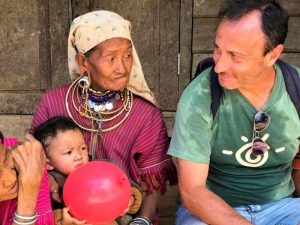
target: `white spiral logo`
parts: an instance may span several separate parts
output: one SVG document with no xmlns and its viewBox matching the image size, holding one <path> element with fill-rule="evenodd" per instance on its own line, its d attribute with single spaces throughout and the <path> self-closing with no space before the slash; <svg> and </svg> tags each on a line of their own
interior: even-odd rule
<svg viewBox="0 0 300 225">
<path fill-rule="evenodd" d="M 267 161 L 269 155 L 267 150 L 264 154 L 255 156 L 256 155 L 252 154 L 252 148 L 251 150 L 252 144 L 253 143 L 247 143 L 238 150 L 235 155 L 238 162 L 242 165 L 249 167 L 258 167 L 262 165 Z"/>
<path fill-rule="evenodd" d="M 247 137 L 243 136 L 241 138 L 242 142 L 246 142 L 246 144 L 239 148 L 235 154 L 235 156 L 238 162 L 242 165 L 248 167 L 259 167 L 263 165 L 267 160 L 269 156 L 269 152 L 267 150 L 264 154 L 258 155 L 254 155 L 252 152 L 252 141 L 249 143 L 247 143 L 249 141 Z M 226 155 L 233 155 L 233 151 L 229 150 L 222 150 L 222 153 Z M 285 150 L 285 147 L 282 147 L 275 149 L 275 153 L 279 153 Z M 262 138 L 263 141 L 265 141 L 269 138 L 270 134 L 265 134 Z"/>
</svg>

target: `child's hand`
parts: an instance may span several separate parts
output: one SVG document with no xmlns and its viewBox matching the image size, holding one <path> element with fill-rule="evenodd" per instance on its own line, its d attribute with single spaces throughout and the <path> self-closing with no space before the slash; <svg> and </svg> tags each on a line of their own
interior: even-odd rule
<svg viewBox="0 0 300 225">
<path fill-rule="evenodd" d="M 84 220 L 80 221 L 73 217 L 69 214 L 69 208 L 64 208 L 63 211 L 62 221 L 62 225 L 84 225 L 82 224 L 87 225 L 91 225 L 93 224 L 89 224 Z"/>
<path fill-rule="evenodd" d="M 62 201 L 60 197 L 58 192 L 59 188 L 59 186 L 57 182 L 55 181 L 54 177 L 50 174 L 48 174 L 48 180 L 50 188 L 51 196 L 52 199 L 57 202 L 62 203 Z"/>
</svg>

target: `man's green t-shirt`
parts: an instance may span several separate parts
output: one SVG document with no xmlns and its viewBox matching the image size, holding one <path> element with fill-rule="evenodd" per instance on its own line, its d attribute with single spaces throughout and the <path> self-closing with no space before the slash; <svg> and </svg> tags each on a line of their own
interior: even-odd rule
<svg viewBox="0 0 300 225">
<path fill-rule="evenodd" d="M 264 204 L 290 196 L 294 190 L 294 184 L 291 178 L 291 173 L 293 165 L 293 160 L 298 150 L 300 133 L 300 124 L 297 112 L 286 90 L 284 79 L 279 67 L 275 64 L 276 74 L 276 79 L 270 96 L 263 110 L 270 115 L 270 125 L 260 133 L 260 137 L 271 147 L 265 154 L 255 157 L 251 152 L 254 116 L 258 112 L 238 90 L 224 90 L 218 111 L 214 120 L 211 111 L 210 69 L 206 70 L 191 83 L 185 90 L 179 102 L 176 116 L 176 120 L 169 152 L 172 156 L 202 164 L 209 164 L 209 172 L 206 186 L 233 207 L 252 204 Z"/>
</svg>

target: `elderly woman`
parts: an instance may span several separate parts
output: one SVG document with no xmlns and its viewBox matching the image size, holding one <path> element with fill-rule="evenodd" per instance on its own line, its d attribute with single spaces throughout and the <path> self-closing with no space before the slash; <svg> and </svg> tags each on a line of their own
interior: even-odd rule
<svg viewBox="0 0 300 225">
<path fill-rule="evenodd" d="M 7 225 L 11 224 L 20 225 L 31 225 L 35 224 L 40 225 L 53 225 L 54 223 L 49 197 L 47 173 L 44 175 L 45 161 L 45 155 L 41 144 L 30 135 L 26 135 L 26 141 L 22 144 L 13 149 L 7 149 L 3 144 L 3 137 L 1 133 L 0 154 L 0 225 Z"/>
<path fill-rule="evenodd" d="M 131 38 L 131 23 L 115 13 L 107 11 L 94 11 L 74 19 L 70 29 L 68 44 L 68 59 L 70 76 L 73 82 L 49 91 L 44 95 L 38 107 L 32 122 L 31 130 L 49 118 L 58 115 L 65 115 L 71 117 L 84 131 L 85 140 L 89 147 L 89 153 L 94 158 L 112 160 L 126 171 L 131 179 L 139 184 L 146 193 L 141 210 L 131 223 L 136 224 L 158 224 L 156 209 L 158 192 L 165 193 L 167 180 L 172 184 L 177 182 L 176 170 L 172 160 L 166 153 L 168 146 L 168 137 L 161 111 L 146 83 L 138 56 Z"/>
</svg>

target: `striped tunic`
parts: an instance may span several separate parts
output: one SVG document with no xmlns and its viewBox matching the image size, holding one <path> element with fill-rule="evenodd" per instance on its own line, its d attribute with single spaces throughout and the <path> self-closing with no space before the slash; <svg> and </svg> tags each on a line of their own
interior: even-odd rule
<svg viewBox="0 0 300 225">
<path fill-rule="evenodd" d="M 53 225 L 55 224 L 50 200 L 48 182 L 48 177 L 46 169 L 42 180 L 41 187 L 38 197 L 36 209 L 36 212 L 38 216 L 37 218 L 36 225 Z M 17 205 L 17 199 L 11 199 L 13 200 L 9 200 L 0 202 L 0 224 L 3 225 L 9 225 L 13 223 L 13 215 Z"/>
<path fill-rule="evenodd" d="M 127 119 L 118 127 L 108 132 L 104 132 L 97 142 L 96 153 L 96 158 L 111 160 L 122 168 L 129 176 L 132 180 L 138 183 L 142 181 L 146 183 L 150 193 L 152 189 L 159 189 L 162 194 L 166 189 L 166 182 L 169 181 L 171 185 L 177 183 L 176 169 L 170 156 L 166 154 L 169 144 L 166 127 L 160 109 L 138 96 L 134 95 L 132 109 Z M 31 125 L 31 131 L 40 124 L 50 118 L 58 115 L 67 116 L 65 102 L 65 98 L 69 85 L 64 85 L 48 91 L 43 97 L 38 106 Z M 81 125 L 86 127 L 90 127 L 90 120 L 80 116 L 71 105 L 73 104 L 70 98 L 68 100 L 70 106 L 70 110 L 75 120 Z M 92 141 L 92 136 L 91 132 L 83 130 L 85 140 L 91 151 Z M 117 118 L 113 120 L 102 124 L 103 129 L 110 127 L 119 122 L 122 118 Z M 122 104 L 121 99 L 114 103 L 116 108 Z"/>
</svg>

